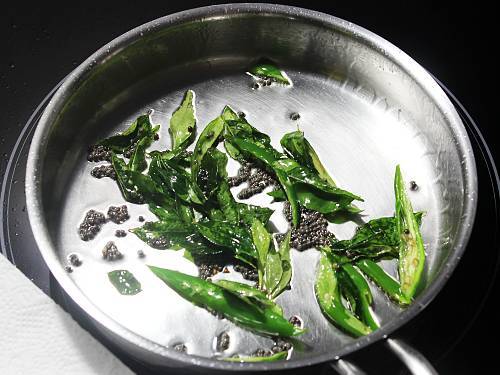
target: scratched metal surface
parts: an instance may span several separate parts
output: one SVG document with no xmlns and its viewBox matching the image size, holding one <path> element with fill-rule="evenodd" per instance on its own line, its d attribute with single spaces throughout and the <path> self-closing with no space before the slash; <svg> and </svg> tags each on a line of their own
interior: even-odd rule
<svg viewBox="0 0 500 375">
<path fill-rule="evenodd" d="M 428 92 L 434 87 L 421 70 L 407 71 L 412 61 L 391 45 L 373 46 L 374 35 L 336 18 L 338 30 L 307 18 L 314 13 L 255 14 L 232 16 L 215 11 L 216 15 L 201 22 L 185 22 L 176 28 L 160 22 L 135 33 L 135 43 L 120 41 L 103 50 L 103 58 L 88 61 L 65 92 L 55 98 L 41 122 L 50 130 L 37 130 L 39 145 L 32 148 L 30 171 L 37 176 L 27 180 L 29 217 L 36 221 L 43 215 L 46 232 L 38 237 L 45 259 L 63 286 L 92 315 L 97 312 L 106 318 L 108 328 L 128 340 L 152 352 L 182 361 L 186 358 L 167 349 L 179 343 L 186 344 L 189 354 L 204 357 L 250 354 L 260 347 L 271 348 L 272 340 L 248 332 L 225 320 L 220 320 L 176 295 L 147 269 L 146 263 L 197 275 L 197 268 L 182 256 L 182 251 L 161 251 L 152 249 L 131 234 L 123 238 L 114 238 L 114 230 L 139 227 L 138 215 L 155 220 L 145 206 L 127 204 L 132 219 L 120 225 L 107 223 L 93 241 L 83 242 L 78 238 L 77 228 L 87 210 L 92 208 L 106 213 L 108 205 L 125 204 L 115 183 L 109 179 L 97 180 L 89 175 L 95 165 L 86 161 L 86 147 L 98 139 L 124 129 L 139 115 L 151 109 L 153 122 L 161 124 L 160 139 L 153 148 L 169 148 L 168 121 L 186 89 L 195 90 L 198 133 L 227 104 L 246 113 L 250 123 L 270 136 L 277 149 L 282 135 L 299 127 L 310 141 L 338 185 L 362 196 L 363 220 L 394 214 L 393 176 L 396 163 L 401 165 L 406 181 L 415 180 L 420 188 L 409 194 L 415 209 L 426 211 L 422 229 L 427 255 L 425 274 L 427 289 L 413 307 L 416 312 L 428 302 L 434 280 L 452 266 L 456 249 L 460 246 L 475 211 L 469 207 L 475 198 L 475 172 L 469 144 L 452 106 L 440 92 Z M 289 363 L 314 362 L 368 344 L 371 337 L 356 340 L 340 332 L 323 317 L 314 298 L 313 287 L 318 252 L 313 249 L 303 252 L 292 251 L 293 269 L 292 289 L 278 298 L 287 316 L 299 315 L 308 329 L 292 352 Z M 245 74 L 245 66 L 263 54 L 279 61 L 293 82 L 293 87 L 274 86 L 251 90 L 252 78 Z M 403 322 L 407 313 L 392 303 L 376 288 L 372 287 L 375 302 L 374 313 L 387 333 Z M 135 296 L 120 296 L 108 281 L 107 272 L 114 269 L 128 269 L 141 281 L 143 291 Z M 276 209 L 271 221 L 281 233 L 288 228 L 279 205 L 263 194 L 248 201 Z M 114 240 L 125 258 L 111 263 L 102 260 L 101 249 L 108 240 Z M 68 253 L 81 254 L 83 265 L 69 275 L 62 272 Z M 230 348 L 223 353 L 216 353 L 214 339 L 224 330 L 231 336 Z M 355 229 L 354 222 L 330 227 L 339 238 L 349 238 Z M 395 263 L 386 261 L 384 267 L 395 275 Z M 193 359 L 192 363 L 218 367 L 215 363 Z M 299 122 L 289 119 L 292 112 L 301 113 Z M 136 256 L 137 249 L 145 250 L 146 258 Z M 237 164 L 230 162 L 230 175 L 235 173 Z M 251 37 L 243 31 L 250 28 L 257 31 Z M 230 50 L 225 45 L 243 39 Z M 227 277 L 239 279 L 239 274 L 231 272 Z M 174 63 L 167 59 L 172 54 L 177 57 Z M 312 62 L 305 57 L 317 56 Z"/>
</svg>

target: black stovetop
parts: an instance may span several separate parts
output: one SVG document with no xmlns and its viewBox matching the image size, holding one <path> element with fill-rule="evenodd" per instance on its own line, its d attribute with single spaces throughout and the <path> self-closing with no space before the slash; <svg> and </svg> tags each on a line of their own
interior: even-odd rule
<svg viewBox="0 0 500 375">
<path fill-rule="evenodd" d="M 24 151 L 22 141 L 27 140 L 34 125 L 29 118 L 41 101 L 62 78 L 99 47 L 133 27 L 158 17 L 181 10 L 211 4 L 189 1 L 144 4 L 109 2 L 59 5 L 10 3 L 4 6 L 0 15 L 0 39 L 4 48 L 0 60 L 0 176 L 8 178 L 9 214 L 12 220 L 0 224 L 9 232 L 7 256 L 40 287 L 60 303 L 64 302 L 31 240 L 22 201 L 23 167 Z M 494 154 L 500 150 L 498 138 L 494 137 L 493 112 L 495 108 L 489 88 L 493 86 L 496 64 L 489 51 L 494 48 L 493 9 L 471 8 L 421 3 L 360 2 L 354 1 L 324 5 L 310 1 L 286 3 L 329 13 L 363 26 L 387 39 L 405 51 L 438 78 L 462 103 L 475 121 Z M 495 362 L 495 347 L 487 339 L 500 334 L 495 301 L 500 291 L 499 279 L 495 274 L 498 267 L 497 208 L 485 148 L 471 122 L 465 121 L 470 125 L 469 134 L 474 144 L 480 183 L 480 194 L 476 225 L 468 249 L 454 274 L 436 300 L 415 320 L 397 332 L 396 336 L 404 338 L 424 354 L 441 373 L 465 374 L 486 372 Z M 388 361 L 392 372 L 399 373 L 403 371 L 380 346 L 375 345 L 350 357 L 359 363 L 380 370 L 381 366 L 372 364 Z M 137 372 L 142 370 L 139 365 L 129 362 Z M 12 153 L 17 142 L 17 154 Z"/>
</svg>

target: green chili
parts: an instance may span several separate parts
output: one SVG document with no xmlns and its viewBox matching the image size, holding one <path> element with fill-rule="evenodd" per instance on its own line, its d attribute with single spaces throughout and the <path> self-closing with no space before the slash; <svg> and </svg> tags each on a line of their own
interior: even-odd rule
<svg viewBox="0 0 500 375">
<path fill-rule="evenodd" d="M 401 305 L 408 305 L 410 301 L 401 291 L 400 284 L 383 270 L 378 264 L 373 261 L 369 259 L 362 259 L 355 263 L 358 268 L 374 282 L 392 299 L 397 302 Z"/>
<path fill-rule="evenodd" d="M 315 286 L 315 292 L 317 300 L 323 313 L 339 328 L 355 336 L 361 336 L 369 334 L 373 329 L 366 325 L 359 319 L 348 309 L 343 305 L 339 287 L 338 272 L 339 265 L 333 262 L 327 254 L 322 253 L 319 264 L 317 278 Z"/>
<path fill-rule="evenodd" d="M 288 351 L 282 351 L 284 352 L 279 352 L 269 356 L 261 356 L 233 357 L 229 357 L 221 358 L 222 360 L 230 362 L 269 362 L 279 360 L 284 360 L 286 359 L 288 355 Z"/>
<path fill-rule="evenodd" d="M 373 303 L 373 297 L 369 286 L 362 274 L 350 263 L 346 263 L 341 266 L 342 273 L 340 272 L 342 283 L 345 287 L 349 288 L 351 293 L 356 301 L 356 304 L 354 310 L 364 323 L 374 331 L 380 327 L 373 317 L 370 308 Z"/>
<path fill-rule="evenodd" d="M 227 289 L 219 285 L 203 280 L 199 278 L 181 273 L 176 271 L 149 266 L 152 272 L 182 297 L 188 300 L 196 305 L 222 314 L 228 319 L 237 324 L 265 335 L 289 337 L 302 334 L 305 331 L 293 325 L 274 309 L 268 308 L 260 304 L 249 302 L 249 299 L 244 299 Z"/>
<path fill-rule="evenodd" d="M 406 193 L 405 185 L 399 165 L 396 168 L 394 187 L 396 198 L 396 205 L 395 214 L 397 231 L 400 237 L 399 252 L 399 275 L 402 292 L 407 299 L 411 300 L 415 294 L 420 283 L 423 272 L 425 260 L 425 251 L 418 221 L 414 212 L 410 201 Z"/>
<path fill-rule="evenodd" d="M 282 308 L 277 304 L 266 296 L 264 292 L 250 285 L 238 282 L 227 280 L 220 280 L 213 282 L 216 284 L 236 294 L 242 298 L 247 298 L 275 311 L 277 314 L 282 315 L 283 313 Z"/>
</svg>

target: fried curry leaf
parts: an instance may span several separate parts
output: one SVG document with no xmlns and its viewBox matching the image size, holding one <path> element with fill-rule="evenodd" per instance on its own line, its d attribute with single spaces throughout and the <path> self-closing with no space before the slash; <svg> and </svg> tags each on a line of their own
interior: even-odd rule
<svg viewBox="0 0 500 375">
<path fill-rule="evenodd" d="M 217 199 L 216 194 L 222 184 L 227 185 L 227 174 L 226 167 L 228 159 L 225 154 L 215 148 L 209 148 L 202 159 L 200 172 L 196 178 L 196 182 L 201 189 L 207 199 Z M 224 202 L 226 205 L 228 202 Z"/>
<path fill-rule="evenodd" d="M 281 262 L 281 268 L 282 272 L 281 277 L 279 281 L 275 286 L 271 293 L 271 297 L 274 298 L 281 294 L 285 290 L 287 289 L 290 283 L 292 276 L 292 267 L 290 253 L 290 248 L 291 232 L 289 232 L 279 246 L 279 250 L 278 250 Z"/>
<path fill-rule="evenodd" d="M 163 207 L 158 206 L 150 202 L 149 206 L 149 210 L 161 221 L 177 220 L 178 218 L 178 213 L 173 209 L 172 208 L 169 210 Z"/>
<path fill-rule="evenodd" d="M 283 148 L 289 157 L 293 159 L 303 166 L 315 171 L 318 173 L 319 177 L 331 185 L 335 187 L 336 185 L 334 181 L 328 173 L 326 169 L 323 165 L 314 149 L 304 136 L 304 132 L 300 131 L 293 131 L 295 132 L 288 133 L 283 136 L 280 142 Z"/>
<path fill-rule="evenodd" d="M 341 204 L 335 200 L 332 200 L 330 195 L 309 189 L 307 185 L 295 184 L 297 199 L 300 205 L 308 209 L 325 214 L 328 221 L 336 223 L 342 223 L 351 220 L 353 215 L 362 211 L 360 209 L 351 204 L 346 206 Z M 287 195 L 283 189 L 277 189 L 267 193 L 270 196 L 277 202 L 287 200 Z"/>
<path fill-rule="evenodd" d="M 131 229 L 131 232 L 152 247 L 161 250 L 169 249 L 176 250 L 185 249 L 194 255 L 211 255 L 223 253 L 224 249 L 213 245 L 205 240 L 204 237 L 197 233 L 196 228 L 177 219 L 178 220 L 166 220 L 155 222 L 147 222 L 141 227 Z"/>
<path fill-rule="evenodd" d="M 282 189 L 271 193 L 277 201 L 284 194 L 290 203 L 292 210 L 292 221 L 295 227 L 299 219 L 299 204 L 322 213 L 330 214 L 342 210 L 351 210 L 351 201 L 356 200 L 362 201 L 362 198 L 345 190 L 340 189 L 321 177 L 315 169 L 310 169 L 287 157 L 271 146 L 269 137 L 255 129 L 243 119 L 235 121 L 228 121 L 225 130 L 225 142 L 239 151 L 236 158 L 241 161 L 241 159 L 256 161 L 262 164 L 274 173 L 280 182 Z M 314 163 L 308 164 L 314 167 Z"/>
<path fill-rule="evenodd" d="M 242 221 L 247 225 L 251 225 L 252 221 L 256 219 L 263 223 L 264 225 L 267 224 L 270 218 L 274 211 L 266 207 L 255 206 L 237 202 L 236 207 L 239 213 L 240 219 Z"/>
<path fill-rule="evenodd" d="M 154 155 L 148 171 L 151 178 L 161 189 L 164 195 L 167 195 L 172 198 L 178 197 L 185 202 L 190 203 L 190 191 L 191 183 L 189 174 L 182 168 L 177 165 L 171 160 L 163 159 Z"/>
<path fill-rule="evenodd" d="M 190 167 L 191 163 L 191 158 L 192 154 L 189 151 L 180 149 L 182 150 L 171 151 L 173 150 L 159 151 L 155 150 L 150 152 L 149 156 L 153 158 L 159 158 L 165 160 L 170 160 L 176 163 L 180 167 L 186 168 Z"/>
<path fill-rule="evenodd" d="M 388 258 L 397 258 L 399 255 L 399 248 L 400 242 L 399 235 L 397 231 L 396 220 L 394 217 L 381 217 L 370 221 L 362 226 L 358 227 L 352 239 L 337 241 L 331 244 L 332 250 L 338 253 L 342 253 L 352 259 L 367 258 L 375 259 Z M 418 225 L 420 225 L 423 213 L 418 212 L 413 215 L 415 215 Z"/>
<path fill-rule="evenodd" d="M 294 131 L 283 136 L 281 140 L 281 144 L 286 154 L 300 164 L 317 173 L 319 177 L 332 187 L 336 188 L 337 186 L 333 179 L 329 174 L 321 162 L 315 150 L 305 137 L 303 131 Z M 307 208 L 316 210 L 322 213 L 335 213 L 341 210 L 351 214 L 359 213 L 361 210 L 353 205 L 340 205 L 336 207 L 324 203 L 333 202 L 327 198 L 325 199 L 309 197 L 308 202 L 302 203 L 307 198 L 299 193 L 299 197 L 302 205 L 308 205 Z M 338 219 L 335 215 L 328 218 L 335 222 Z"/>
<path fill-rule="evenodd" d="M 149 115 L 142 115 L 137 118 L 124 132 L 110 137 L 98 142 L 98 144 L 109 148 L 115 153 L 120 154 L 145 137 L 153 137 L 159 127 L 153 127 L 150 121 Z"/>
<path fill-rule="evenodd" d="M 283 158 L 272 163 L 273 169 L 282 171 L 286 173 L 294 184 L 303 184 L 311 189 L 315 189 L 337 201 L 341 205 L 346 205 L 355 200 L 364 201 L 361 197 L 349 192 L 330 185 L 323 180 L 314 172 L 302 166 L 292 159 L 288 159 Z"/>
<path fill-rule="evenodd" d="M 280 245 L 279 250 L 276 250 L 271 236 L 263 224 L 255 218 L 251 228 L 253 241 L 257 250 L 258 255 L 257 260 L 257 268 L 259 279 L 259 288 L 266 291 L 267 295 L 271 298 L 277 297 L 289 284 L 291 277 L 290 242 L 290 232 Z"/>
<path fill-rule="evenodd" d="M 234 256 L 238 259 L 254 267 L 256 266 L 257 256 L 257 251 L 253 243 L 250 231 L 245 225 L 236 225 L 230 222 L 214 220 L 204 220 L 194 224 L 199 233 L 209 241 L 215 245 L 222 247 L 234 252 Z"/>
<path fill-rule="evenodd" d="M 159 206 L 166 207 L 171 207 L 176 204 L 173 199 L 164 195 L 161 190 L 150 177 L 132 169 L 131 171 L 123 159 L 112 153 L 112 165 L 116 173 L 118 185 L 123 196 L 128 202 L 140 204 L 147 202 L 154 203 Z"/>
<path fill-rule="evenodd" d="M 251 139 L 244 135 L 243 137 L 235 136 L 227 138 L 230 143 L 239 150 L 242 157 L 246 160 L 250 160 L 259 162 L 272 170 L 272 164 L 283 156 L 270 145 L 263 144 L 259 141 L 255 142 Z"/>
<path fill-rule="evenodd" d="M 272 246 L 269 252 L 268 252 L 266 261 L 264 267 L 264 275 L 263 280 L 264 288 L 270 297 L 273 295 L 273 291 L 277 286 L 282 278 L 283 272 L 282 264 L 280 255 L 273 246 Z"/>
<path fill-rule="evenodd" d="M 250 69 L 250 73 L 261 78 L 268 79 L 286 85 L 290 85 L 291 81 L 286 76 L 283 72 L 274 65 L 269 63 L 265 63 L 261 64 L 257 64 Z"/>
<path fill-rule="evenodd" d="M 194 104 L 194 92 L 191 90 L 187 90 L 181 104 L 172 115 L 170 122 L 170 131 L 172 142 L 172 149 L 176 152 L 186 148 L 194 141 L 196 129 L 196 122 Z"/>
<path fill-rule="evenodd" d="M 231 192 L 227 179 L 227 173 L 226 169 L 228 157 L 223 153 L 215 148 L 211 148 L 206 153 L 202 161 L 201 166 L 200 174 L 197 179 L 198 185 L 207 199 L 205 206 L 210 206 L 214 207 L 210 212 L 211 219 L 215 219 L 221 221 L 228 221 L 236 224 L 240 224 L 240 211 L 236 202 Z"/>
<path fill-rule="evenodd" d="M 191 159 L 191 178 L 194 190 L 201 201 L 205 202 L 207 198 L 204 195 L 202 190 L 198 185 L 197 181 L 198 181 L 201 165 L 206 153 L 217 145 L 219 141 L 219 137 L 223 131 L 225 123 L 221 116 L 219 116 L 208 124 L 199 137 L 194 149 L 192 158 Z"/>
<path fill-rule="evenodd" d="M 207 198 L 207 203 L 216 209 L 210 210 L 210 217 L 213 219 L 232 222 L 239 225 L 241 222 L 249 226 L 255 218 L 267 223 L 273 211 L 267 208 L 243 204 L 235 201 L 227 181 L 227 173 L 226 169 L 227 163 L 227 156 L 215 148 L 210 148 L 203 157 L 201 172 L 204 176 L 203 180 L 198 179 L 198 185 Z"/>
<path fill-rule="evenodd" d="M 132 273 L 126 270 L 115 270 L 108 273 L 108 277 L 110 281 L 120 294 L 125 295 L 136 295 L 142 290 L 140 282 L 136 279 Z"/>
<path fill-rule="evenodd" d="M 209 205 L 216 208 L 213 208 L 209 211 L 208 216 L 211 220 L 226 221 L 231 222 L 236 224 L 240 224 L 240 213 L 236 203 L 228 185 L 223 183 L 219 187 L 216 192 L 216 199 L 212 201 L 205 205 L 205 206 Z"/>
<path fill-rule="evenodd" d="M 254 219 L 252 223 L 251 229 L 253 242 L 257 251 L 257 264 L 258 276 L 259 280 L 258 284 L 260 288 L 268 290 L 264 280 L 265 270 L 268 258 L 268 255 L 271 243 L 271 236 L 266 229 L 262 223 L 258 220 Z"/>
<path fill-rule="evenodd" d="M 231 125 L 227 125 L 226 142 L 230 144 L 239 151 L 238 157 L 242 157 L 246 160 L 255 160 L 265 165 L 268 169 L 273 170 L 286 194 L 292 208 L 292 220 L 294 225 L 298 225 L 299 215 L 299 204 L 294 185 L 285 171 L 274 168 L 274 163 L 279 161 L 281 154 L 271 146 L 269 140 L 260 136 L 258 131 L 253 131 L 254 128 L 250 126 L 251 130 L 242 132 L 231 131 Z"/>
<path fill-rule="evenodd" d="M 145 136 L 138 141 L 130 158 L 128 165 L 129 169 L 135 171 L 140 172 L 144 171 L 147 167 L 146 156 L 146 149 L 152 144 L 153 138 L 149 136 Z"/>
<path fill-rule="evenodd" d="M 271 141 L 269 136 L 261 132 L 248 123 L 246 119 L 237 115 L 237 114 L 228 107 L 224 108 L 223 117 L 226 123 L 224 132 L 226 143 L 230 143 L 233 138 L 240 138 L 245 139 L 264 148 L 271 147 Z M 227 152 L 236 160 L 240 160 L 238 156 L 233 156 L 231 152 Z"/>
<path fill-rule="evenodd" d="M 295 226 L 298 222 L 298 205 L 299 203 L 305 207 L 323 213 L 331 213 L 348 207 L 353 200 L 363 200 L 360 197 L 349 192 L 330 185 L 324 181 L 315 173 L 302 166 L 292 159 L 284 158 L 275 161 L 271 165 L 275 172 L 287 196 L 292 208 L 292 220 Z"/>
</svg>

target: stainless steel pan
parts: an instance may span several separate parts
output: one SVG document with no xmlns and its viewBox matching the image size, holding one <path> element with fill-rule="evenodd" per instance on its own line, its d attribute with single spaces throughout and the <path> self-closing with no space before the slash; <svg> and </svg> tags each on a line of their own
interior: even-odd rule
<svg viewBox="0 0 500 375">
<path fill-rule="evenodd" d="M 200 8 L 163 17 L 130 31 L 100 49 L 72 72 L 50 101 L 39 123 L 30 150 L 26 176 L 27 208 L 35 237 L 47 265 L 69 296 L 92 317 L 103 332 L 133 356 L 153 365 L 169 367 L 196 366 L 200 369 L 229 370 L 270 370 L 300 367 L 336 359 L 386 337 L 419 313 L 438 293 L 454 269 L 466 245 L 473 224 L 477 197 L 476 171 L 471 146 L 456 110 L 435 81 L 415 61 L 384 39 L 356 25 L 328 15 L 298 8 L 260 4 L 239 4 Z M 293 111 L 301 114 L 298 123 L 339 185 L 364 197 L 364 219 L 393 214 L 392 178 L 396 163 L 401 164 L 407 181 L 415 180 L 420 188 L 410 195 L 416 209 L 427 211 L 422 227 L 427 253 L 424 289 L 408 309 L 399 309 L 374 286 L 375 312 L 383 327 L 370 335 L 356 340 L 340 332 L 324 319 L 313 297 L 313 283 L 318 251 L 293 252 L 294 275 L 291 290 L 278 298 L 287 315 L 298 314 L 309 329 L 286 362 L 237 364 L 215 360 L 214 338 L 223 331 L 228 331 L 232 342 L 226 354 L 248 354 L 259 347 L 272 345 L 272 340 L 251 334 L 184 301 L 155 278 L 143 264 L 152 264 L 196 273 L 196 268 L 182 257 L 182 252 L 152 250 L 132 235 L 114 240 L 126 257 L 117 263 L 103 262 L 99 252 L 118 227 L 107 223 L 94 241 L 81 242 L 76 229 L 86 210 L 93 208 L 104 212 L 109 205 L 124 202 L 114 182 L 93 179 L 85 156 L 88 145 L 127 126 L 139 114 L 152 109 L 153 122 L 163 125 L 157 148 L 168 147 L 167 125 L 171 114 L 187 88 L 195 90 L 199 128 L 218 115 L 225 103 L 248 114 L 249 122 L 278 140 L 283 133 L 296 129 L 297 123 L 288 118 Z M 273 87 L 251 90 L 252 79 L 244 73 L 247 66 L 261 57 L 275 59 L 286 71 L 294 83 L 293 88 Z M 131 270 L 142 283 L 144 291 L 134 297 L 119 296 L 107 280 L 106 272 L 118 268 Z M 144 206 L 128 204 L 132 218 L 119 228 L 138 227 L 138 214 L 153 219 Z M 68 253 L 79 252 L 84 264 L 69 275 L 64 269 Z M 348 223 L 331 228 L 340 239 L 351 236 L 355 223 Z M 279 230 L 287 228 L 279 212 L 271 220 Z M 189 356 L 171 348 L 180 343 L 187 345 Z M 384 267 L 395 274 L 395 262 L 385 262 Z M 268 205 L 270 200 L 262 196 L 253 202 Z M 136 249 L 144 249 L 147 258 L 138 259 Z"/>
</svg>

